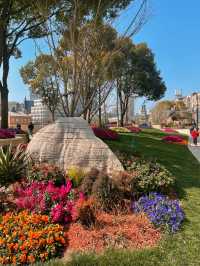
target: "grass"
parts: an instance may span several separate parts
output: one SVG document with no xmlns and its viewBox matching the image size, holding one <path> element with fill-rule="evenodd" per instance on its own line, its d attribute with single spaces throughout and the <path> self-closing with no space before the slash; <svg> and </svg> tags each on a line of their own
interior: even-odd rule
<svg viewBox="0 0 200 266">
<path fill-rule="evenodd" d="M 74 255 L 72 261 L 64 264 L 64 265 L 69 266 L 141 266 L 196 266 L 200 265 L 200 163 L 195 159 L 186 146 L 171 144 L 166 144 L 161 141 L 161 137 L 166 134 L 156 130 L 152 130 L 148 129 L 139 134 L 121 134 L 120 140 L 116 142 L 107 141 L 107 143 L 114 152 L 119 150 L 131 154 L 136 154 L 148 159 L 151 158 L 155 158 L 176 176 L 177 184 L 177 191 L 181 200 L 187 218 L 180 232 L 174 235 L 165 235 L 159 246 L 153 249 L 148 249 L 137 251 L 118 251 L 110 250 L 99 256 L 93 254 L 85 255 Z M 62 265 L 60 261 L 52 261 L 44 265 L 53 266 Z M 36 264 L 40 266 L 44 264 Z"/>
</svg>

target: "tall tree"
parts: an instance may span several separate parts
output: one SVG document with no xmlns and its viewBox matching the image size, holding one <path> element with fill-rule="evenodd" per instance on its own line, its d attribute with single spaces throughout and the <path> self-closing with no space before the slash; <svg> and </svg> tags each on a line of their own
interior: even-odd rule
<svg viewBox="0 0 200 266">
<path fill-rule="evenodd" d="M 30 62 L 20 70 L 24 83 L 29 85 L 34 92 L 38 93 L 49 108 L 52 104 L 51 93 L 48 103 L 47 94 L 48 90 L 52 93 L 52 88 L 54 88 L 55 97 L 54 97 L 57 107 L 63 107 L 62 113 L 64 112 L 66 116 L 78 116 L 82 115 L 90 122 L 91 117 L 96 110 L 103 104 L 113 86 L 112 85 L 112 81 L 108 79 L 107 71 L 106 69 L 108 64 L 107 55 L 112 51 L 117 34 L 115 30 L 109 26 L 102 24 L 94 25 L 93 22 L 88 22 L 76 32 L 76 44 L 74 49 L 71 35 L 68 30 L 65 32 L 57 48 L 55 47 L 51 55 L 39 55 L 34 62 Z M 100 94 L 102 98 L 98 98 Z M 58 103 L 58 97 L 60 102 Z"/>
<path fill-rule="evenodd" d="M 31 38 L 38 38 L 43 36 L 46 34 L 44 26 L 45 23 L 49 17 L 55 15 L 60 8 L 60 1 L 52 0 L 39 1 L 35 0 L 0 0 L 0 68 L 2 71 L 2 77 L 0 80 L 1 106 L 1 126 L 4 128 L 8 127 L 8 95 L 9 91 L 7 83 L 10 65 L 10 59 L 13 55 L 16 59 L 22 55 L 19 49 L 19 45 L 25 40 Z"/>
<path fill-rule="evenodd" d="M 57 85 L 57 80 L 55 79 L 56 75 L 55 74 L 58 70 L 58 66 L 56 62 L 52 56 L 50 55 L 41 54 L 36 58 L 35 62 L 30 61 L 26 66 L 21 68 L 20 72 L 22 77 L 25 84 L 28 84 L 34 93 L 40 96 L 44 104 L 45 105 L 46 105 L 50 112 L 52 117 L 52 121 L 56 120 L 55 119 L 55 113 L 58 108 L 60 101 L 60 96 L 61 98 L 60 92 Z"/>
<path fill-rule="evenodd" d="M 153 54 L 146 44 L 142 43 L 135 46 L 129 38 L 119 38 L 117 45 L 121 48 L 116 56 L 113 61 L 116 66 L 116 62 L 120 61 L 120 64 L 118 63 L 115 71 L 117 92 L 119 98 L 120 114 L 120 125 L 123 126 L 125 117 L 128 107 L 129 99 L 131 95 L 144 96 L 151 100 L 158 100 L 163 96 L 166 89 L 165 85 L 160 76 L 160 72 L 157 70 Z"/>
</svg>

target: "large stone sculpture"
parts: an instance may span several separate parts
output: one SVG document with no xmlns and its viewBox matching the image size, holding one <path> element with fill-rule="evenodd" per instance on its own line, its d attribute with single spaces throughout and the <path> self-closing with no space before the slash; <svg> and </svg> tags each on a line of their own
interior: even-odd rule
<svg viewBox="0 0 200 266">
<path fill-rule="evenodd" d="M 72 167 L 80 167 L 86 170 L 90 170 L 92 168 L 96 168 L 100 170 L 103 170 L 109 174 L 111 174 L 115 171 L 122 171 L 123 167 L 117 158 L 105 143 L 96 137 L 86 121 L 84 119 L 77 117 L 71 118 L 61 118 L 52 124 L 46 126 L 38 131 L 34 136 L 28 146 L 27 150 L 35 161 L 53 163 L 59 166 L 63 169 L 66 170 Z"/>
</svg>

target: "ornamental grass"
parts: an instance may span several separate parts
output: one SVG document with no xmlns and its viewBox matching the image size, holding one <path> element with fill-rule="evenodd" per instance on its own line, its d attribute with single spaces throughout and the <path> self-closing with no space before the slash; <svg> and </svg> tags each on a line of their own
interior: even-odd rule
<svg viewBox="0 0 200 266">
<path fill-rule="evenodd" d="M 17 214 L 12 213 L 8 213 L 2 217 L 0 224 L 0 264 L 12 264 L 25 265 L 34 263 L 37 261 L 46 261 L 52 258 L 62 255 L 65 246 L 67 242 L 66 234 L 64 232 L 63 227 L 57 224 L 50 224 L 48 215 L 29 214 L 27 211 L 23 211 Z"/>
</svg>

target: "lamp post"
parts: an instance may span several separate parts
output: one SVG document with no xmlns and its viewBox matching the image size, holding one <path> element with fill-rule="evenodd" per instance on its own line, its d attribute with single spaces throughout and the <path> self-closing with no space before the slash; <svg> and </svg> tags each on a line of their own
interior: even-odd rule
<svg viewBox="0 0 200 266">
<path fill-rule="evenodd" d="M 199 125 L 199 107 L 198 94 L 197 92 L 196 92 L 192 94 L 196 96 L 196 118 L 197 128 Z"/>
</svg>

